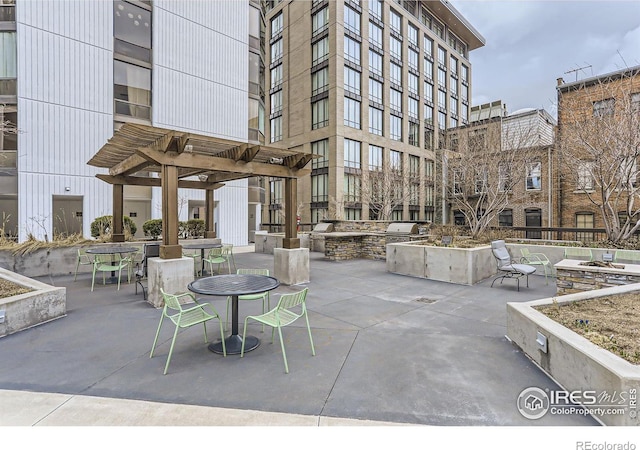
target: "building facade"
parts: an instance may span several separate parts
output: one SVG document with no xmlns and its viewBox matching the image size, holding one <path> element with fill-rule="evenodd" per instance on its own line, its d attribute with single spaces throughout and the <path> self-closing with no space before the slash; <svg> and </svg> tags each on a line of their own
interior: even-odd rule
<svg viewBox="0 0 640 450">
<path fill-rule="evenodd" d="M 625 224 L 633 228 L 640 219 L 640 209 L 637 204 L 637 198 L 640 193 L 640 174 L 638 163 L 640 156 L 640 65 L 577 81 L 566 83 L 562 78 L 558 78 L 558 134 L 560 146 L 560 165 L 558 226 L 573 228 L 624 228 Z M 594 237 L 588 233 L 577 233 L 576 239 L 588 240 Z M 625 234 L 624 229 L 612 231 Z"/>
<path fill-rule="evenodd" d="M 302 222 L 316 223 L 325 218 L 344 219 L 433 220 L 435 209 L 435 151 L 444 146 L 446 129 L 468 123 L 471 91 L 471 68 L 469 52 L 484 45 L 484 39 L 448 2 L 442 1 L 325 0 L 276 2 L 267 2 L 267 95 L 266 103 L 270 126 L 266 133 L 268 143 L 319 155 L 312 163 L 312 174 L 299 181 L 297 210 Z M 263 223 L 283 223 L 282 180 L 264 180 L 267 195 Z"/>
<path fill-rule="evenodd" d="M 442 194 L 446 199 L 446 209 L 450 224 L 466 225 L 464 214 L 456 205 L 464 205 L 455 199 L 466 192 L 466 200 L 472 206 L 481 199 L 488 205 L 497 202 L 507 205 L 497 207 L 502 210 L 489 222 L 490 226 L 521 227 L 549 227 L 553 224 L 557 201 L 556 196 L 556 178 L 555 143 L 556 121 L 543 109 L 527 108 L 508 113 L 506 105 L 499 101 L 471 107 L 469 125 L 448 131 L 448 150 L 442 154 L 452 168 L 447 171 L 445 162 L 446 183 L 442 188 Z M 465 174 L 465 187 L 456 178 L 457 174 L 462 180 L 462 173 L 458 174 L 455 170 L 473 172 Z M 532 238 L 539 238 L 539 231 L 532 231 L 526 234 Z M 456 158 L 463 160 L 461 168 L 454 165 Z M 466 158 L 459 158 L 461 152 L 467 152 Z"/>
<path fill-rule="evenodd" d="M 31 236 L 41 238 L 76 233 L 90 236 L 90 225 L 95 217 L 112 214 L 112 187 L 94 177 L 100 171 L 85 164 L 124 122 L 133 122 L 245 142 L 264 142 L 264 19 L 262 5 L 256 1 L 208 2 L 189 2 L 174 0 L 56 1 L 4 0 L 0 6 L 0 103 L 3 107 L 3 118 L 18 126 L 18 134 L 5 133 L 0 142 L 0 218 L 4 217 L 4 232 L 22 241 Z M 260 216 L 259 196 L 252 192 L 247 179 L 230 182 L 215 192 L 215 218 L 218 235 L 226 242 L 242 245 L 247 243 L 250 230 L 256 228 Z M 161 217 L 160 188 L 129 187 L 125 191 L 124 212 L 137 224 L 140 236 L 144 220 Z M 184 189 L 179 194 L 179 220 L 201 217 L 204 201 L 204 191 Z"/>
</svg>

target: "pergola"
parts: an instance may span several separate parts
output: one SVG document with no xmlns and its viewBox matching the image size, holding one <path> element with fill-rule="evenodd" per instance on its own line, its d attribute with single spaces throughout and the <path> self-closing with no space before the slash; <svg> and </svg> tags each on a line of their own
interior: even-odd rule
<svg viewBox="0 0 640 450">
<path fill-rule="evenodd" d="M 285 178 L 285 237 L 283 243 L 284 248 L 293 249 L 301 247 L 297 235 L 296 213 L 297 197 L 297 178 L 308 174 L 311 170 L 304 168 L 315 155 L 272 147 L 250 144 L 179 131 L 138 124 L 126 123 L 114 135 L 88 162 L 89 165 L 109 169 L 109 175 L 97 174 L 97 178 L 113 185 L 113 223 L 112 242 L 123 242 L 125 238 L 123 227 L 123 197 L 124 185 L 160 186 L 162 191 L 163 242 L 160 248 L 160 257 L 164 259 L 181 258 L 182 250 L 178 242 L 178 188 L 206 189 L 205 214 L 205 237 L 216 237 L 214 227 L 214 190 L 223 186 L 224 182 L 256 176 Z M 158 173 L 159 177 L 135 175 L 140 172 Z"/>
</svg>

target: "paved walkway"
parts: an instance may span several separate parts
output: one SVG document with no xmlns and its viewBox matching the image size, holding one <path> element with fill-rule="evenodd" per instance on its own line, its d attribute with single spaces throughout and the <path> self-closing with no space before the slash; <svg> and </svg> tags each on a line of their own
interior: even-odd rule
<svg viewBox="0 0 640 450">
<path fill-rule="evenodd" d="M 547 416 L 533 422 L 521 416 L 515 407 L 518 395 L 525 387 L 557 388 L 556 384 L 506 339 L 506 301 L 528 301 L 553 295 L 555 287 L 545 285 L 544 277 L 532 276 L 529 287 L 517 292 L 513 282 L 490 288 L 490 279 L 471 287 L 390 274 L 384 262 L 363 260 L 337 262 L 325 261 L 320 253 L 311 254 L 308 304 L 317 356 L 312 356 L 303 322 L 284 329 L 290 373 L 285 375 L 279 343 L 270 343 L 270 333 L 250 324 L 252 333 L 263 340 L 259 347 L 243 357 L 217 355 L 206 350 L 200 330 L 188 329 L 179 334 L 168 374 L 162 375 L 172 335 L 171 327 L 163 328 L 160 345 L 154 358 L 148 358 L 160 314 L 134 293 L 134 285 L 124 285 L 119 292 L 113 285 L 99 285 L 90 293 L 91 275 L 45 278 L 40 281 L 67 287 L 67 317 L 0 339 L 0 425 L 304 425 L 308 426 L 386 424 L 465 425 L 597 425 L 593 419 L 579 415 Z M 237 252 L 237 266 L 273 268 L 273 255 Z M 259 312 L 260 305 L 245 301 L 240 307 L 241 316 Z M 224 298 L 210 297 L 213 306 L 224 315 L 226 302 Z M 274 294 L 298 290 L 301 286 L 281 286 Z"/>
</svg>

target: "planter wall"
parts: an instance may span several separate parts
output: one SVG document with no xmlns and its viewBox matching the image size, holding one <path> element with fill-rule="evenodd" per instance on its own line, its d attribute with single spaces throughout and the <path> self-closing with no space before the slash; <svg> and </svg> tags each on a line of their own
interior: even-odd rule
<svg viewBox="0 0 640 450">
<path fill-rule="evenodd" d="M 633 284 L 549 298 L 523 303 L 507 303 L 507 337 L 567 391 L 575 391 L 594 390 L 598 392 L 619 393 L 628 393 L 633 389 L 640 394 L 640 367 L 631 363 L 596 345 L 538 311 L 533 307 L 553 304 L 554 299 L 561 304 L 577 300 L 583 300 L 629 292 L 640 292 L 640 284 Z M 638 425 L 638 419 L 626 415 L 607 415 L 597 416 L 599 420 L 608 425 Z M 545 354 L 536 341 L 538 331 L 547 338 L 547 350 Z"/>
<path fill-rule="evenodd" d="M 389 272 L 447 282 L 459 284 L 472 285 L 495 274 L 496 270 L 496 263 L 489 246 L 467 249 L 451 247 L 441 247 L 426 245 L 422 245 L 418 243 L 409 244 L 403 243 L 388 244 L 386 250 L 387 269 Z"/>
<path fill-rule="evenodd" d="M 66 288 L 52 286 L 36 281 L 24 276 L 0 268 L 0 277 L 34 290 L 27 293 L 4 298 L 0 298 L 0 316 L 4 315 L 4 320 L 0 325 L 0 337 L 66 316 Z"/>
</svg>

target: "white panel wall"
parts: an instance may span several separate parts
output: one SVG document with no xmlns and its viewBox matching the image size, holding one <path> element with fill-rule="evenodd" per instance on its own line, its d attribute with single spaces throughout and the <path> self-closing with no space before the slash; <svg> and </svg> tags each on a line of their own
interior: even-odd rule
<svg viewBox="0 0 640 450">
<path fill-rule="evenodd" d="M 41 239 L 45 233 L 52 238 L 52 195 L 84 195 L 83 228 L 85 236 L 90 236 L 90 223 L 96 216 L 111 212 L 111 187 L 93 177 L 99 171 L 85 164 L 113 133 L 112 92 L 112 3 L 105 1 L 60 0 L 54 1 L 18 0 L 16 10 L 18 46 L 18 121 L 24 133 L 20 134 L 18 143 L 19 153 L 18 167 L 20 240 L 24 240 L 29 232 Z"/>
<path fill-rule="evenodd" d="M 158 0 L 153 3 L 154 24 L 153 35 L 154 57 L 153 82 L 153 125 L 246 142 L 248 138 L 248 28 L 249 7 L 247 1 L 190 1 Z M 214 194 L 217 205 L 218 235 L 224 242 L 245 246 L 248 242 L 248 185 L 246 179 L 228 183 Z M 179 193 L 180 198 L 188 200 L 205 200 L 205 191 L 182 189 Z M 160 188 L 153 188 L 152 216 L 160 218 L 161 199 Z M 187 220 L 188 208 L 182 208 L 180 220 Z"/>
</svg>

